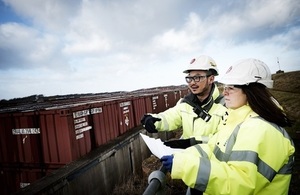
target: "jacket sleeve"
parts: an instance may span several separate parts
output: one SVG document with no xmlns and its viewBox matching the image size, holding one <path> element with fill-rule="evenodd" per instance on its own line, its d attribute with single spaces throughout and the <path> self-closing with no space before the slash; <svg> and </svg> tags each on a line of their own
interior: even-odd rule
<svg viewBox="0 0 300 195">
<path fill-rule="evenodd" d="M 179 100 L 175 106 L 166 110 L 166 111 L 156 114 L 150 114 L 154 117 L 160 118 L 162 120 L 160 121 L 155 122 L 156 129 L 159 131 L 169 131 L 178 129 L 182 127 L 182 123 L 181 108 L 181 100 Z"/>
</svg>

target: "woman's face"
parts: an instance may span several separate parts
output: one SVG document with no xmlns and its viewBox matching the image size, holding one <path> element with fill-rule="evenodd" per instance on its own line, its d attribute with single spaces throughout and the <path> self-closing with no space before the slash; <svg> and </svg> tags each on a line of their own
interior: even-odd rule
<svg viewBox="0 0 300 195">
<path fill-rule="evenodd" d="M 224 89 L 223 94 L 225 99 L 225 103 L 227 108 L 236 109 L 242 106 L 247 104 L 247 98 L 245 94 L 243 92 L 241 88 L 238 88 L 233 85 L 224 85 Z"/>
</svg>

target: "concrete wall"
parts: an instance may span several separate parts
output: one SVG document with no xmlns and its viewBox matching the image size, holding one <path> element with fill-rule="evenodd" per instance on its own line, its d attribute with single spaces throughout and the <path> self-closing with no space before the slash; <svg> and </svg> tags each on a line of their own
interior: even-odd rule
<svg viewBox="0 0 300 195">
<path fill-rule="evenodd" d="M 116 142 L 92 152 L 92 153 L 83 158 L 69 164 L 36 182 L 16 193 L 19 194 L 54 194 L 65 195 L 70 194 L 75 195 L 90 194 L 88 195 L 110 194 L 115 186 L 122 183 L 132 175 L 135 174 L 141 174 L 142 170 L 142 163 L 144 159 L 148 158 L 151 154 L 149 150 L 139 135 L 140 132 L 144 132 L 146 130 L 138 130 L 125 137 L 124 136 L 120 138 Z"/>
</svg>

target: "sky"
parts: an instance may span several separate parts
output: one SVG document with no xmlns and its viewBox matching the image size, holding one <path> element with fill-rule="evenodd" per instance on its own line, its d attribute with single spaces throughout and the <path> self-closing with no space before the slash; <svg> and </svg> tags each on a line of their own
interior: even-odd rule
<svg viewBox="0 0 300 195">
<path fill-rule="evenodd" d="M 131 91 L 139 89 L 173 85 L 185 84 L 183 71 L 192 59 L 202 55 L 209 55 L 216 61 L 220 74 L 216 79 L 220 78 L 233 63 L 244 58 L 255 58 L 265 62 L 273 73 L 280 69 L 286 72 L 300 70 L 300 0 L 294 0 L 187 0 L 56 0 L 0 0 L 0 99 L 10 99 L 38 95 L 50 96 L 59 95 L 124 91 Z"/>
</svg>

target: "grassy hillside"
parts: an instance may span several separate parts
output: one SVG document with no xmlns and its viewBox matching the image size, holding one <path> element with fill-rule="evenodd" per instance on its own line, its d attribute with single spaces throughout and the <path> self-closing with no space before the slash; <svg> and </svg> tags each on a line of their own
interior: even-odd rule
<svg viewBox="0 0 300 195">
<path fill-rule="evenodd" d="M 286 128 L 293 138 L 300 139 L 300 71 L 295 71 L 293 72 L 283 73 L 271 75 L 274 81 L 274 86 L 272 90 L 270 90 L 271 92 L 276 98 L 286 111 L 288 116 L 295 121 L 292 127 L 288 128 Z"/>
<path fill-rule="evenodd" d="M 274 80 L 274 90 L 285 91 L 287 92 L 298 93 L 299 95 L 300 91 L 300 71 L 292 71 L 294 72 L 281 73 L 272 75 L 272 79 Z"/>
</svg>

